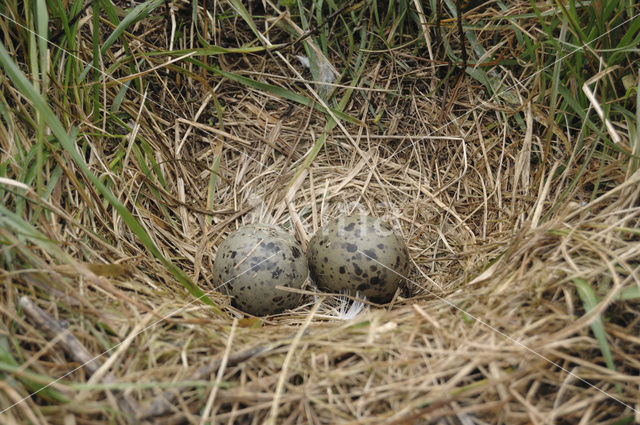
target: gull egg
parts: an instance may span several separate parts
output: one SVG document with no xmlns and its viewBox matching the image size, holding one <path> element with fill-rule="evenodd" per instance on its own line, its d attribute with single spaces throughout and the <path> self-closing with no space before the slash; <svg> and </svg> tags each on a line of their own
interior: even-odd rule
<svg viewBox="0 0 640 425">
<path fill-rule="evenodd" d="M 306 256 L 293 236 L 276 226 L 264 224 L 249 224 L 231 233 L 219 247 L 214 262 L 214 275 L 218 285 L 224 285 L 225 289 L 232 297 L 232 304 L 246 313 L 259 316 L 273 314 L 296 307 L 300 304 L 302 298 L 300 294 L 279 289 L 275 286 L 281 286 L 301 289 L 309 274 Z"/>
<path fill-rule="evenodd" d="M 402 239 L 392 232 L 390 228 L 380 220 L 367 215 L 352 215 L 337 218 L 318 230 L 309 243 L 308 253 L 311 276 L 318 287 L 335 292 L 347 291 L 353 295 L 359 294 L 377 302 L 389 302 L 409 270 L 410 264 L 408 250 Z"/>
</svg>

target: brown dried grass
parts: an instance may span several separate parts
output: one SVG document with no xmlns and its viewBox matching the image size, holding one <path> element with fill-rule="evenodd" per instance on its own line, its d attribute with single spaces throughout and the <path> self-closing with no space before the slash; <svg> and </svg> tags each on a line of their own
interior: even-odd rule
<svg viewBox="0 0 640 425">
<path fill-rule="evenodd" d="M 125 100 L 122 108 L 136 118 L 138 137 L 147 141 L 167 185 L 145 172 L 139 157 L 130 152 L 120 174 L 105 168 L 117 149 L 116 138 L 87 139 L 92 151 L 91 164 L 96 173 L 109 175 L 119 196 L 146 227 L 159 248 L 193 278 L 223 310 L 221 316 L 193 299 L 93 195 L 78 196 L 72 168 L 54 189 L 52 219 L 38 224 L 74 260 L 60 266 L 42 250 L 39 268 L 3 275 L 2 307 L 4 326 L 18 342 L 25 367 L 46 377 L 66 376 L 52 386 L 71 400 L 63 404 L 36 395 L 2 414 L 5 423 L 126 423 L 127 402 L 140 422 L 164 424 L 182 423 L 377 424 L 448 423 L 479 424 L 611 423 L 632 412 L 619 401 L 638 409 L 640 357 L 638 301 L 615 301 L 612 290 L 639 285 L 637 231 L 640 215 L 638 172 L 630 175 L 623 155 L 587 164 L 591 171 L 573 181 L 584 157 L 574 159 L 559 140 L 543 164 L 530 161 L 532 150 L 545 151 L 536 105 L 524 104 L 525 132 L 519 131 L 512 118 L 518 111 L 503 104 L 479 102 L 484 90 L 467 77 L 457 88 L 447 83 L 438 97 L 425 95 L 440 81 L 431 75 L 431 66 L 404 49 L 392 54 L 373 54 L 361 80 L 366 89 L 354 95 L 345 112 L 366 122 L 363 126 L 344 123 L 348 135 L 336 128 L 288 199 L 286 187 L 323 130 L 327 120 L 322 113 L 208 74 L 205 83 L 168 71 L 147 75 L 147 82 L 158 90 L 146 94 L 154 103 L 140 104 L 140 97 Z M 389 220 L 407 242 L 414 265 L 405 290 L 387 306 L 373 306 L 349 321 L 337 319 L 335 296 L 307 297 L 303 307 L 261 320 L 245 319 L 216 288 L 211 273 L 216 248 L 228 232 L 254 219 L 290 227 L 304 245 L 321 223 L 355 208 Z M 16 300 L 25 293 L 52 317 L 63 322 L 87 351 L 110 363 L 107 367 L 89 372 L 41 328 L 21 314 Z M 301 82 L 275 57 L 267 55 L 223 55 L 219 65 L 226 70 L 297 91 Z M 597 312 L 606 315 L 605 326 L 617 371 L 607 369 L 589 325 Z M 587 316 L 571 281 L 576 277 L 599 285 L 605 300 Z M 6 374 L 0 390 L 5 408 L 30 392 Z M 206 207 L 210 171 L 217 152 L 222 155 L 212 212 Z M 208 87 L 214 89 L 217 102 L 224 105 L 221 128 L 210 111 L 213 106 Z M 593 197 L 590 190 L 603 175 L 611 184 Z M 416 64 L 412 72 L 402 72 L 398 59 Z M 250 41 L 252 35 L 235 26 L 234 35 Z M 105 96 L 112 99 L 119 87 L 106 85 Z M 370 110 L 383 113 L 379 123 L 372 122 Z M 295 45 L 284 56 L 300 53 Z M 160 35 L 152 43 L 167 43 Z M 159 396 L 172 400 L 165 407 Z"/>
</svg>

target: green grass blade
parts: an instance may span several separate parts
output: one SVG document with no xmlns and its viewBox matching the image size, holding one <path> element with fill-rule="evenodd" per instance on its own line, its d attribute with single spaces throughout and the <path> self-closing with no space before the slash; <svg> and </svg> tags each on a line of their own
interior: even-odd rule
<svg viewBox="0 0 640 425">
<path fill-rule="evenodd" d="M 102 116 L 101 112 L 100 91 L 100 87 L 98 83 L 101 77 L 100 72 L 101 63 L 100 54 L 100 1 L 94 1 L 92 7 L 93 11 L 92 16 L 92 37 L 93 41 L 92 46 L 92 67 L 88 66 L 84 69 L 91 70 L 93 84 L 90 86 L 93 110 L 92 114 L 96 122 L 100 121 Z M 81 75 L 80 80 L 84 79 Z"/>
<path fill-rule="evenodd" d="M 625 301 L 640 300 L 640 290 L 637 286 L 633 286 L 631 287 L 625 288 L 617 295 L 615 299 L 619 301 Z"/>
<path fill-rule="evenodd" d="M 140 20 L 146 18 L 152 10 L 164 4 L 165 0 L 151 0 L 137 6 L 126 15 L 105 41 L 100 44 L 99 52 L 102 56 L 126 30 L 128 28 Z M 87 65 L 79 76 L 79 82 L 85 79 L 92 66 Z"/>
<path fill-rule="evenodd" d="M 608 342 L 605 329 L 603 325 L 601 316 L 599 315 L 591 322 L 591 328 L 599 345 L 606 364 L 609 369 L 615 371 L 616 369 Z M 584 280 L 579 278 L 574 278 L 573 280 L 586 312 L 587 313 L 594 309 L 598 303 L 597 297 L 590 284 Z M 617 391 L 621 391 L 620 383 L 616 383 Z"/>
<path fill-rule="evenodd" d="M 124 17 L 120 23 L 107 38 L 102 44 L 100 48 L 100 53 L 104 54 L 111 46 L 126 30 L 128 28 L 137 22 L 145 18 L 156 8 L 165 3 L 164 0 L 151 0 L 138 5 L 133 9 Z"/>
<path fill-rule="evenodd" d="M 40 63 L 41 77 L 41 83 L 44 91 L 48 86 L 48 62 L 49 58 L 48 51 L 48 31 L 49 19 L 47 7 L 45 0 L 36 0 L 36 6 L 34 10 L 36 25 L 38 50 Z"/>
<path fill-rule="evenodd" d="M 639 73 L 638 84 L 636 88 L 636 101 L 635 105 L 636 113 L 636 119 L 631 132 L 632 138 L 633 153 L 634 153 L 636 157 L 640 155 L 640 125 L 639 127 L 640 119 L 640 71 Z M 638 160 L 634 159 L 632 162 L 632 172 L 638 169 Z"/>
<path fill-rule="evenodd" d="M 262 35 L 255 24 L 248 11 L 245 7 L 241 1 L 235 0 L 228 0 L 228 1 L 236 11 L 242 18 L 247 24 L 254 33 L 259 40 L 262 40 Z"/>
<path fill-rule="evenodd" d="M 118 92 L 114 98 L 112 103 L 111 110 L 112 113 L 117 113 L 120 109 L 120 107 L 131 84 L 131 79 L 123 83 L 118 90 Z"/>
<path fill-rule="evenodd" d="M 217 153 L 215 157 L 208 184 L 207 189 L 207 198 L 206 202 L 207 210 L 212 211 L 213 209 L 215 191 L 219 169 L 221 157 L 220 153 Z M 212 224 L 212 216 L 210 215 L 206 217 L 207 223 Z"/>
</svg>

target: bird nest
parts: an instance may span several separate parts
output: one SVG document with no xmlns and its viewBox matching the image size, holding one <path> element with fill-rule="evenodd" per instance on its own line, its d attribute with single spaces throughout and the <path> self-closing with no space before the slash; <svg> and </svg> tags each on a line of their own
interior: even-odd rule
<svg viewBox="0 0 640 425">
<path fill-rule="evenodd" d="M 638 290 L 639 173 L 631 168 L 622 141 L 618 152 L 575 148 L 580 130 L 560 127 L 535 100 L 537 87 L 529 73 L 520 79 L 511 67 L 493 68 L 494 95 L 470 76 L 457 73 L 441 78 L 452 67 L 408 46 L 390 50 L 369 50 L 360 59 L 333 52 L 315 63 L 336 68 L 338 78 L 317 82 L 298 56 L 316 55 L 312 36 L 291 44 L 292 36 L 276 24 L 296 20 L 267 10 L 261 22 L 265 49 L 141 56 L 151 48 L 168 52 L 171 32 L 206 31 L 206 22 L 190 22 L 191 14 L 176 3 L 171 10 L 162 7 L 128 33 L 133 56 L 143 57 L 141 67 L 113 116 L 100 129 L 79 118 L 82 148 L 91 171 L 102 178 L 148 234 L 159 253 L 149 251 L 113 207 L 99 198 L 66 153 L 50 160 L 66 165 L 44 205 L 49 213 L 37 217 L 37 228 L 58 251 L 16 237 L 5 226 L 3 239 L 18 247 L 11 270 L 2 273 L 4 379 L 0 391 L 5 423 L 118 423 L 357 424 L 608 423 L 632 416 L 638 405 L 639 339 Z M 358 211 L 385 219 L 406 242 L 413 265 L 403 287 L 386 305 L 306 287 L 302 306 L 274 316 L 252 317 L 234 308 L 211 274 L 217 248 L 228 234 L 243 224 L 259 222 L 281 225 L 305 247 L 315 231 L 333 217 Z M 245 46 L 257 36 L 240 15 L 224 17 L 213 11 L 217 46 Z M 100 89 L 103 112 L 110 109 L 131 69 L 122 52 L 113 50 L 111 76 Z M 160 257 L 178 266 L 195 286 L 184 285 Z M 491 36 L 514 37 L 511 31 L 494 29 Z M 166 14 L 169 27 L 157 24 Z"/>
</svg>

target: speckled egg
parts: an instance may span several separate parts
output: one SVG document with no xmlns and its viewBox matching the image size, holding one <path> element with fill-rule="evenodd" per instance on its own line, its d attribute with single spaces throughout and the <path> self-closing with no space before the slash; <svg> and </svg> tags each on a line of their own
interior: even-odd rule
<svg viewBox="0 0 640 425">
<path fill-rule="evenodd" d="M 259 316 L 278 313 L 284 310 L 297 307 L 300 303 L 302 295 L 275 288 L 277 285 L 300 289 L 309 275 L 307 260 L 300 246 L 293 236 L 276 226 L 263 224 L 251 224 L 232 232 L 219 247 L 214 263 L 214 273 L 218 285 L 222 285 L 231 296 L 233 305 L 247 313 Z"/>
<path fill-rule="evenodd" d="M 378 219 L 364 215 L 353 215 L 341 217 L 330 222 L 316 232 L 309 244 L 308 254 L 311 276 L 318 287 L 334 292 L 348 291 L 354 296 L 356 292 L 361 296 L 365 296 L 372 301 L 384 303 L 390 301 L 409 269 L 410 264 L 408 252 L 405 243 L 388 226 Z"/>
</svg>

